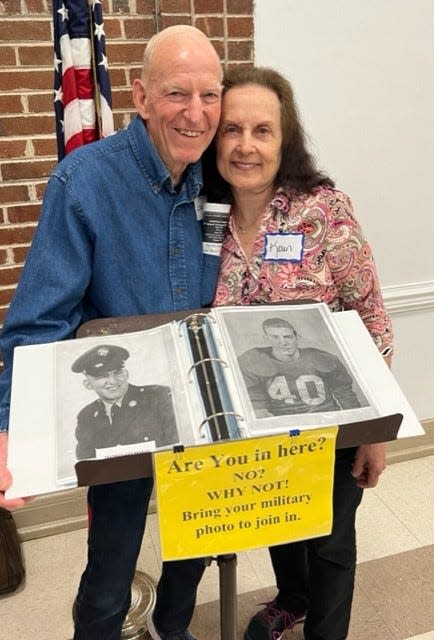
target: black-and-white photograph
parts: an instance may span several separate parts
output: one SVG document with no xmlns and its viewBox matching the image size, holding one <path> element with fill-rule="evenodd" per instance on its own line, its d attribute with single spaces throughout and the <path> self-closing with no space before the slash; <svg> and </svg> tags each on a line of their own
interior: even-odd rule
<svg viewBox="0 0 434 640">
<path fill-rule="evenodd" d="M 179 437 L 176 421 L 167 361 L 162 355 L 166 352 L 162 334 L 151 332 L 148 336 L 142 335 L 139 342 L 134 335 L 111 336 L 59 343 L 56 349 L 56 397 L 57 429 L 56 433 L 57 477 L 59 482 L 68 481 L 73 474 L 75 462 L 83 459 L 104 458 L 159 449 L 178 443 Z"/>
<path fill-rule="evenodd" d="M 175 445 L 191 446 L 212 441 L 204 429 L 204 410 L 200 390 L 195 381 L 195 363 L 183 322 L 175 322 L 144 331 L 67 340 L 62 342 L 16 347 L 14 354 L 14 374 L 11 398 L 11 428 L 8 444 L 8 453 L 15 480 L 7 496 L 37 495 L 78 486 L 74 465 L 83 459 L 100 460 L 99 468 L 112 468 L 109 458 L 169 448 Z M 404 415 L 403 437 L 422 434 L 420 424 L 356 312 L 330 313 L 324 304 L 304 305 L 267 305 L 213 308 L 208 315 L 207 354 L 223 363 L 218 378 L 219 393 L 224 401 L 224 411 L 236 421 L 237 432 L 231 432 L 231 437 L 247 438 L 332 425 L 342 425 L 394 414 Z M 124 479 L 118 473 L 113 481 Z M 29 406 L 33 416 L 29 421 Z"/>
<path fill-rule="evenodd" d="M 245 313 L 243 308 L 221 312 L 227 339 L 231 345 L 232 356 L 238 367 L 241 381 L 255 418 L 259 420 L 281 416 L 295 416 L 302 421 L 308 414 L 335 416 L 342 412 L 348 413 L 372 407 L 360 377 L 349 360 L 336 332 L 330 322 L 327 308 L 323 305 L 295 306 L 290 309 L 286 306 L 281 309 L 275 307 L 272 311 L 262 308 L 250 309 L 250 313 Z"/>
</svg>

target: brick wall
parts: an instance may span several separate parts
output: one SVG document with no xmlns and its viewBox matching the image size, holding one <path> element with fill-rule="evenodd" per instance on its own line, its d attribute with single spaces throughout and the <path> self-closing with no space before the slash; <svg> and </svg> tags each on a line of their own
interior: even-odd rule
<svg viewBox="0 0 434 640">
<path fill-rule="evenodd" d="M 0 324 L 3 319 L 17 283 L 38 218 L 40 205 L 47 179 L 56 161 L 53 103 L 52 99 L 53 65 L 51 3 L 47 0 L 0 0 L 0 283 Z M 103 0 L 104 24 L 112 90 L 115 127 L 120 128 L 128 123 L 133 112 L 130 89 L 132 79 L 139 76 L 144 45 L 154 33 L 169 25 L 178 24 L 194 24 L 210 37 L 224 65 L 247 63 L 253 61 L 253 0 Z"/>
</svg>

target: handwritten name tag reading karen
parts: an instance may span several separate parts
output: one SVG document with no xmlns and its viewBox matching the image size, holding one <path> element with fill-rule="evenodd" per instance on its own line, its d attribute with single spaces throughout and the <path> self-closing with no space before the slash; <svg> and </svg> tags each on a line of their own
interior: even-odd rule
<svg viewBox="0 0 434 640">
<path fill-rule="evenodd" d="M 304 238 L 304 233 L 268 233 L 265 237 L 265 249 L 264 260 L 269 261 L 294 262 L 301 262 L 303 256 Z"/>
</svg>

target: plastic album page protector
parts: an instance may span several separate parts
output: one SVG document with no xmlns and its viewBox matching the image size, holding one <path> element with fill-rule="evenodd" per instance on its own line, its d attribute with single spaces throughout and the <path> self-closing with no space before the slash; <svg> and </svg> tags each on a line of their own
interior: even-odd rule
<svg viewBox="0 0 434 640">
<path fill-rule="evenodd" d="M 220 338 L 217 342 L 219 354 L 226 358 L 231 372 L 228 385 L 235 409 L 246 418 L 246 435 L 251 436 L 283 432 L 292 428 L 309 428 L 354 422 L 375 418 L 379 415 L 377 404 L 364 375 L 335 324 L 336 313 L 331 314 L 325 304 L 318 303 L 305 305 L 264 305 L 240 307 L 224 307 L 213 309 L 211 313 L 215 319 Z"/>
</svg>

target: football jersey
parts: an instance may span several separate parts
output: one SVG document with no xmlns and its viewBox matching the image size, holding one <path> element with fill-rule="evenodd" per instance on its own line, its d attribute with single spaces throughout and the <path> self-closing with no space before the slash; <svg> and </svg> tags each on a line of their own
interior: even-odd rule
<svg viewBox="0 0 434 640">
<path fill-rule="evenodd" d="M 352 387 L 352 377 L 336 355 L 314 348 L 299 349 L 300 358 L 293 361 L 285 361 L 277 359 L 273 356 L 271 347 L 251 349 L 239 357 L 239 363 L 246 383 L 249 396 L 255 409 L 267 409 L 271 414 L 276 415 L 334 411 L 340 409 L 353 408 L 361 406 Z"/>
</svg>

